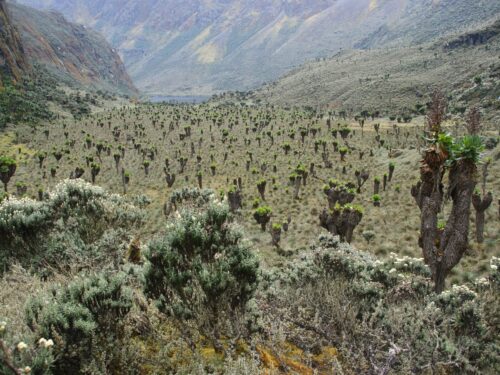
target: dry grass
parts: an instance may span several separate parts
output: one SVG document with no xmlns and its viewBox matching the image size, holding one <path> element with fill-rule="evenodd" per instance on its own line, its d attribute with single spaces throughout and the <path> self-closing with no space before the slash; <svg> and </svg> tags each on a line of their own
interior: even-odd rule
<svg viewBox="0 0 500 375">
<path fill-rule="evenodd" d="M 480 102 L 484 105 L 496 101 L 499 94 L 498 78 L 500 38 L 495 38 L 485 45 L 447 50 L 443 48 L 445 41 L 408 47 L 346 51 L 326 60 L 309 63 L 287 74 L 280 79 L 257 90 L 254 98 L 275 104 L 322 106 L 356 110 L 379 110 L 383 112 L 396 113 L 404 108 L 414 108 L 417 103 L 425 103 L 431 87 L 440 87 L 452 94 L 457 106 L 469 105 L 473 102 Z M 478 85 L 474 83 L 474 77 L 482 77 L 482 84 Z M 498 110 L 498 103 L 491 110 Z"/>
<path fill-rule="evenodd" d="M 371 175 L 355 202 L 365 207 L 364 219 L 355 231 L 354 246 L 382 256 L 392 252 L 404 255 L 420 256 L 420 250 L 418 246 L 419 212 L 409 193 L 411 187 L 418 179 L 419 153 L 415 146 L 424 120 L 418 117 L 408 124 L 399 124 L 386 118 L 367 120 L 362 134 L 359 124 L 351 120 L 345 122 L 337 117 L 332 119 L 332 129 L 337 129 L 337 123 L 348 123 L 355 133 L 348 141 L 352 151 L 343 163 L 331 144 L 335 140 L 328 130 L 325 118 L 311 118 L 278 108 L 268 112 L 264 107 L 239 110 L 231 107 L 191 106 L 120 107 L 100 112 L 80 121 L 65 120 L 36 130 L 18 128 L 18 143 L 25 144 L 27 162 L 21 164 L 9 185 L 14 192 L 15 182 L 22 181 L 29 185 L 28 195 L 36 196 L 39 188 L 47 190 L 69 175 L 78 165 L 86 169 L 83 178 L 90 180 L 90 168 L 86 167 L 85 156 L 93 156 L 98 163 L 95 144 L 101 142 L 110 144 L 113 148 L 110 154 L 102 153 L 101 171 L 95 182 L 117 193 L 122 193 L 121 178 L 115 167 L 113 155 L 119 145 L 126 147 L 126 153 L 119 166 L 131 172 L 131 180 L 128 190 L 128 195 L 145 194 L 152 200 L 146 226 L 142 230 L 144 239 L 163 229 L 165 221 L 162 207 L 173 190 L 186 186 L 197 186 L 197 155 L 202 157 L 203 186 L 219 191 L 228 189 L 233 179 L 241 177 L 243 181 L 244 208 L 238 217 L 264 264 L 271 265 L 281 264 L 283 257 L 272 247 L 270 233 L 261 232 L 253 217 L 252 201 L 259 196 L 256 186 L 257 181 L 262 178 L 267 179 L 266 202 L 273 210 L 272 223 L 282 223 L 290 214 L 292 221 L 288 233 L 283 233 L 281 244 L 283 252 L 299 252 L 310 245 L 322 230 L 319 226 L 318 214 L 328 204 L 321 187 L 331 178 L 355 182 L 354 170 L 366 169 Z M 500 225 L 495 201 L 486 216 L 486 242 L 480 246 L 474 244 L 473 236 L 474 224 L 471 228 L 472 254 L 462 262 L 467 272 L 461 274 L 467 277 L 483 272 L 491 255 L 500 255 L 499 242 Z M 306 166 L 315 163 L 317 177 L 308 176 L 307 185 L 302 188 L 298 200 L 293 200 L 293 187 L 289 186 L 289 177 L 299 162 Z M 373 180 L 375 176 L 382 178 L 392 160 L 396 165 L 394 177 L 382 194 L 382 207 L 372 206 Z M 500 196 L 498 148 L 485 154 L 493 159 L 487 186 L 495 198 Z M 146 176 L 142 163 L 143 157 L 126 138 L 131 135 L 144 148 L 156 147 L 157 152 Z M 321 138 L 327 141 L 333 169 L 323 168 L 320 145 L 318 152 L 314 152 L 314 141 Z M 376 146 L 374 123 L 381 123 L 380 134 L 388 148 L 402 149 L 401 156 L 390 159 L 386 148 Z M 170 170 L 178 175 L 174 187 L 168 188 L 164 178 L 163 168 L 166 157 L 170 160 Z M 196 117 L 201 119 L 200 125 L 192 125 L 192 136 L 181 142 L 178 136 L 184 132 L 183 127 Z M 320 131 L 315 138 L 310 133 L 302 145 L 299 127 L 318 127 Z M 272 116 L 269 126 L 255 132 L 251 130 L 264 114 Z M 49 154 L 41 170 L 31 150 L 45 151 Z M 51 154 L 53 148 L 70 150 L 58 163 Z M 180 175 L 177 158 L 181 155 L 189 159 L 185 172 Z M 375 238 L 368 244 L 361 234 L 368 229 L 376 232 Z M 212 125 L 212 116 L 221 116 L 225 119 L 220 127 Z M 114 126 L 121 129 L 119 140 L 115 142 L 111 133 Z M 94 144 L 89 150 L 85 144 L 86 133 L 92 136 Z M 253 153 L 250 171 L 246 171 L 247 152 Z M 293 147 L 287 156 L 281 148 L 286 141 Z M 215 177 L 210 171 L 212 154 L 217 167 Z M 454 119 L 449 128 L 456 133 L 463 128 L 455 124 Z M 223 143 L 221 129 L 229 130 L 228 140 Z M 272 131 L 275 141 L 273 146 L 266 133 Z M 297 132 L 294 140 L 289 137 L 288 132 L 293 129 Z M 57 168 L 57 174 L 53 179 L 50 174 L 50 168 Z M 359 160 L 358 150 L 366 151 L 363 160 Z M 191 142 L 195 143 L 195 155 L 191 156 Z M 495 133 L 495 128 L 486 126 L 486 131 Z M 262 173 L 260 168 L 264 162 L 268 169 Z M 76 141 L 73 147 L 67 145 L 70 140 Z M 276 189 L 273 188 L 272 178 L 276 179 Z M 48 140 L 43 132 L 49 128 Z M 203 142 L 200 149 L 197 142 L 201 138 Z M 399 137 L 394 134 L 397 127 L 400 132 Z M 245 137 L 252 142 L 245 146 Z M 260 148 L 256 137 L 262 138 Z M 344 143 L 338 136 L 339 147 Z M 229 156 L 224 163 L 224 152 Z M 168 130 L 172 122 L 175 129 Z M 248 136 L 244 129 L 250 127 Z M 275 164 L 278 171 L 272 172 Z M 341 173 L 345 166 L 346 174 Z"/>
</svg>

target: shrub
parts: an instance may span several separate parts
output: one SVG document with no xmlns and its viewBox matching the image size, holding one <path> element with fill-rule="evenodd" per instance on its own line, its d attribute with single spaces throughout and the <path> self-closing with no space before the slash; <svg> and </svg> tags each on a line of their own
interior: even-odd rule
<svg viewBox="0 0 500 375">
<path fill-rule="evenodd" d="M 216 343 L 221 334 L 239 331 L 245 327 L 242 323 L 248 303 L 252 297 L 257 286 L 258 261 L 244 242 L 242 232 L 231 222 L 230 207 L 212 198 L 202 209 L 184 208 L 176 220 L 168 225 L 166 235 L 151 242 L 148 246 L 146 253 L 147 262 L 144 272 L 145 285 L 144 290 L 146 295 L 155 300 L 160 310 L 183 321 L 190 321 L 195 323 L 198 330 Z"/>
<path fill-rule="evenodd" d="M 88 262 L 96 264 L 112 260 L 118 262 L 120 258 L 120 248 L 128 242 L 130 229 L 142 223 L 142 212 L 119 195 L 106 193 L 102 188 L 94 186 L 81 180 L 65 180 L 56 186 L 54 190 L 48 194 L 48 198 L 42 201 L 37 201 L 27 198 L 19 199 L 11 197 L 3 201 L 0 206 L 0 269 L 2 273 L 14 259 L 25 267 L 33 267 L 38 270 L 45 265 L 63 267 L 70 262 L 78 262 L 84 259 Z"/>
<path fill-rule="evenodd" d="M 13 337 L 16 333 L 10 331 L 8 324 L 4 321 L 0 321 L 0 374 L 31 374 L 52 375 L 51 369 L 54 361 L 53 352 L 53 348 L 54 344 L 53 340 L 41 338 L 35 346 L 30 341 L 28 345 L 25 341 L 16 341 Z"/>
<path fill-rule="evenodd" d="M 132 306 L 132 291 L 125 286 L 126 278 L 124 274 L 110 275 L 103 273 L 82 278 L 64 287 L 53 288 L 47 295 L 32 298 L 28 302 L 26 308 L 26 321 L 29 327 L 41 337 L 53 337 L 56 344 L 54 348 L 56 359 L 53 365 L 55 374 L 74 374 L 81 373 L 85 366 L 90 364 L 93 352 L 107 352 L 107 371 L 117 371 L 114 355 L 113 347 L 120 344 L 123 337 L 123 319 L 128 313 Z"/>
<path fill-rule="evenodd" d="M 498 286 L 492 277 L 499 272 L 493 266 L 491 276 L 479 280 L 473 285 L 456 286 L 440 295 L 432 293 L 431 272 L 421 259 L 406 257 L 398 258 L 394 253 L 388 260 L 378 260 L 371 255 L 357 250 L 329 235 L 324 235 L 310 250 L 288 264 L 264 272 L 262 286 L 265 291 L 262 297 L 267 305 L 264 324 L 275 324 L 275 333 L 285 329 L 289 341 L 300 340 L 302 350 L 318 351 L 318 341 L 321 346 L 335 346 L 339 351 L 344 373 L 375 373 L 383 367 L 389 373 L 401 374 L 418 373 L 496 373 L 500 365 L 496 332 L 497 319 L 494 311 L 499 309 Z"/>
<path fill-rule="evenodd" d="M 369 244 L 371 240 L 375 238 L 376 237 L 376 233 L 374 231 L 370 230 L 365 230 L 367 231 L 362 232 L 363 237 L 367 242 Z"/>
</svg>

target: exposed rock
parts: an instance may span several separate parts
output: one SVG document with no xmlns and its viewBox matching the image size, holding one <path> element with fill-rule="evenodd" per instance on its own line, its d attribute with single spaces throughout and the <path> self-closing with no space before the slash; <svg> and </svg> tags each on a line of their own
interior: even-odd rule
<svg viewBox="0 0 500 375">
<path fill-rule="evenodd" d="M 0 87 L 2 84 L 2 80 L 5 76 L 17 81 L 21 78 L 23 72 L 28 70 L 29 66 L 25 58 L 23 47 L 17 30 L 12 23 L 10 12 L 7 10 L 6 0 L 0 0 L 0 79 Z"/>
<path fill-rule="evenodd" d="M 17 37 L 15 41 L 19 50 L 18 56 L 24 56 L 32 64 L 36 63 L 44 66 L 63 81 L 89 86 L 107 91 L 131 95 L 138 94 L 119 56 L 101 35 L 83 26 L 70 23 L 59 13 L 51 11 L 45 12 L 24 6 L 9 3 L 8 7 L 12 22 L 19 31 L 19 35 L 13 34 Z"/>
</svg>

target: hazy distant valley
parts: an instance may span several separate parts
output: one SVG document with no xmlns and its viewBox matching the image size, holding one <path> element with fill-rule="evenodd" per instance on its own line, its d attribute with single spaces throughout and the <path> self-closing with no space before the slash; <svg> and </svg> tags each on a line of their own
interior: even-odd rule
<svg viewBox="0 0 500 375">
<path fill-rule="evenodd" d="M 318 57 L 329 57 L 342 50 L 408 46 L 426 42 L 444 35 L 465 30 L 494 18 L 500 10 L 500 5 L 495 1 L 442 0 L 438 1 L 378 0 L 246 1 L 200 1 L 157 0 L 153 1 L 112 1 L 23 0 L 19 2 L 36 7 L 58 10 L 71 20 L 96 29 L 119 51 L 131 76 L 139 89 L 149 95 L 210 95 L 229 90 L 248 90 L 275 79 L 300 64 Z"/>
</svg>

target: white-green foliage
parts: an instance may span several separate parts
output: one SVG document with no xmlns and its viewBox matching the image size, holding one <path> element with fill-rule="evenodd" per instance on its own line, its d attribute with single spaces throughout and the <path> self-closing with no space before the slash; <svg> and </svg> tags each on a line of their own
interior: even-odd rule
<svg viewBox="0 0 500 375">
<path fill-rule="evenodd" d="M 329 235 L 321 237 L 318 245 L 288 266 L 264 273 L 262 297 L 270 308 L 264 316 L 274 322 L 279 316 L 285 326 L 299 327 L 289 335 L 289 339 L 300 339 L 306 349 L 309 344 L 312 350 L 319 339 L 342 350 L 346 366 L 356 373 L 364 373 L 366 368 L 381 369 L 388 365 L 397 374 L 422 373 L 434 373 L 446 370 L 450 373 L 472 374 L 477 373 L 491 374 L 498 373 L 500 366 L 498 331 L 499 292 L 498 271 L 493 258 L 490 276 L 478 280 L 472 285 L 454 286 L 440 295 L 433 293 L 429 270 L 422 260 L 408 257 L 398 258 L 393 253 L 388 260 L 377 260 L 370 255 L 356 250 Z"/>
<path fill-rule="evenodd" d="M 93 262 L 101 262 L 115 253 L 127 238 L 127 230 L 142 220 L 142 212 L 119 195 L 107 193 L 104 189 L 90 184 L 82 180 L 65 180 L 56 186 L 44 201 L 37 201 L 27 198 L 18 199 L 12 196 L 0 203 L 0 270 L 4 270 L 13 259 L 25 266 L 39 267 L 41 263 L 53 265 L 64 263 L 72 256 L 76 262 L 80 257 Z M 111 244 L 112 248 L 107 247 Z"/>
<path fill-rule="evenodd" d="M 102 273 L 100 274 L 82 277 L 67 286 L 54 287 L 48 294 L 30 299 L 26 307 L 26 321 L 29 327 L 40 337 L 53 338 L 57 345 L 55 347 L 56 360 L 54 364 L 54 373 L 59 374 L 80 373 L 81 369 L 92 360 L 91 352 L 109 350 L 108 356 L 113 359 L 113 347 L 120 344 L 123 334 L 124 317 L 128 314 L 132 306 L 132 291 L 126 285 L 126 276 L 120 273 L 115 275 Z"/>
<path fill-rule="evenodd" d="M 203 332 L 210 335 L 216 335 L 243 317 L 248 302 L 252 297 L 257 286 L 259 265 L 257 259 L 243 239 L 242 231 L 233 223 L 228 205 L 205 191 L 189 193 L 190 200 L 207 202 L 202 210 L 191 207 L 182 209 L 174 220 L 167 225 L 167 234 L 152 241 L 148 246 L 146 253 L 147 263 L 145 267 L 145 295 L 156 300 L 160 310 L 184 320 L 194 320 Z"/>
<path fill-rule="evenodd" d="M 195 209 L 203 209 L 211 201 L 215 199 L 215 192 L 209 189 L 205 189 L 189 188 L 186 187 L 181 189 L 175 190 L 170 196 L 168 206 L 168 210 L 169 214 L 173 209 L 177 209 L 180 207 Z"/>
<path fill-rule="evenodd" d="M 212 190 L 208 189 L 184 188 L 173 192 L 170 197 L 170 201 L 175 204 L 185 204 L 190 201 L 193 204 L 198 207 L 202 207 L 207 205 L 211 201 L 215 199 L 215 194 Z"/>
<path fill-rule="evenodd" d="M 14 339 L 15 335 L 6 321 L 0 320 L 0 375 L 13 375 L 13 369 L 19 369 L 23 373 L 41 375 L 52 375 L 51 368 L 54 360 L 53 353 L 54 342 L 41 337 L 36 344 L 29 341 L 18 341 Z"/>
</svg>

